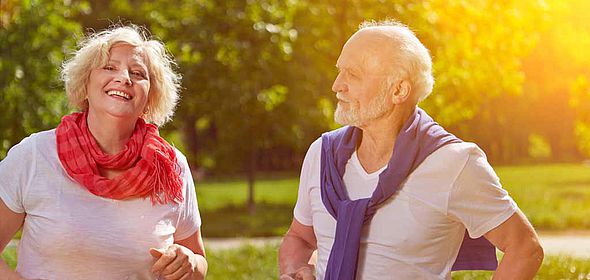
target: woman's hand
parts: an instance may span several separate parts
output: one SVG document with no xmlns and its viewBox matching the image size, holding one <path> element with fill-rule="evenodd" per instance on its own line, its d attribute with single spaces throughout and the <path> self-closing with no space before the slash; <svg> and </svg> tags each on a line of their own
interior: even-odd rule
<svg viewBox="0 0 590 280">
<path fill-rule="evenodd" d="M 294 272 L 289 274 L 283 274 L 281 275 L 279 280 L 314 280 L 316 279 L 314 275 L 314 266 L 310 265 L 309 265 L 301 267 Z"/>
<path fill-rule="evenodd" d="M 159 249 L 151 248 L 150 253 L 156 261 L 152 267 L 151 271 L 156 275 L 160 276 L 164 279 L 169 280 L 175 280 L 180 279 L 184 280 L 189 279 L 194 279 L 194 273 L 197 272 L 197 259 L 194 252 L 183 246 L 177 244 L 173 244 L 165 249 Z"/>
</svg>

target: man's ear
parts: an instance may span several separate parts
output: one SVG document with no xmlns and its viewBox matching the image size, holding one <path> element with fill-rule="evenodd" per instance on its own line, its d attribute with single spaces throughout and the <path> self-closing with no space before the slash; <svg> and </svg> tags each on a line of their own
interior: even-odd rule
<svg viewBox="0 0 590 280">
<path fill-rule="evenodd" d="M 408 81 L 404 80 L 401 80 L 397 86 L 393 89 L 392 100 L 394 104 L 401 104 L 405 102 L 409 99 L 411 92 L 411 85 Z"/>
</svg>

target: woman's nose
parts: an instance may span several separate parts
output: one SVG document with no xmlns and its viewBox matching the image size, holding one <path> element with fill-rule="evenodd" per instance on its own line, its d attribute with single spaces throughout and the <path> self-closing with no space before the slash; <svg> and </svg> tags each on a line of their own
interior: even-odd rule
<svg viewBox="0 0 590 280">
<path fill-rule="evenodd" d="M 123 83 L 127 85 L 131 85 L 132 84 L 128 70 L 121 70 L 120 72 L 119 70 L 115 78 L 115 81 Z"/>
</svg>

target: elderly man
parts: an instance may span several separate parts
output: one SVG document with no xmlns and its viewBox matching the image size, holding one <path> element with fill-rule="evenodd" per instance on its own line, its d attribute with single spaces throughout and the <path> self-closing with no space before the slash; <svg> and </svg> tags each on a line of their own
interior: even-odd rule
<svg viewBox="0 0 590 280">
<path fill-rule="evenodd" d="M 304 160 L 293 221 L 281 245 L 279 256 L 281 279 L 450 279 L 451 270 L 477 269 L 496 270 L 494 279 L 532 279 L 542 262 L 543 252 L 534 229 L 501 185 L 482 150 L 474 144 L 462 141 L 444 130 L 416 105 L 431 93 L 433 85 L 429 52 L 407 27 L 397 22 L 365 23 L 345 44 L 336 65 L 339 73 L 332 87 L 338 100 L 335 121 L 347 126 L 324 134 L 311 145 Z M 317 275 L 309 261 L 313 251 L 317 249 Z M 505 253 L 499 266 L 496 259 L 495 246 Z"/>
</svg>

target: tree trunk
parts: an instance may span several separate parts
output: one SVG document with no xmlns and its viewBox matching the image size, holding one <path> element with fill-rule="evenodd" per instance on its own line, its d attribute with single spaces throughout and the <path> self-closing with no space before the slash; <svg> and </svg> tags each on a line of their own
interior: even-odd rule
<svg viewBox="0 0 590 280">
<path fill-rule="evenodd" d="M 251 144 L 249 158 L 249 162 L 247 170 L 248 190 L 248 210 L 250 215 L 254 215 L 256 210 L 255 194 L 254 189 L 255 178 L 256 168 L 256 149 L 252 141 Z"/>
<path fill-rule="evenodd" d="M 190 114 L 187 116 L 183 116 L 184 121 L 182 127 L 182 133 L 187 150 L 187 160 L 192 171 L 196 171 L 199 170 L 200 167 L 198 163 L 197 158 L 199 151 L 198 133 L 195 126 L 197 118 L 195 115 Z M 195 178 L 197 181 L 203 178 Z M 193 172 L 194 176 L 195 172 Z"/>
</svg>

